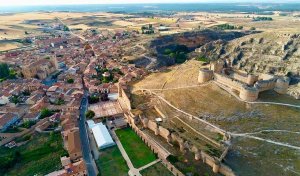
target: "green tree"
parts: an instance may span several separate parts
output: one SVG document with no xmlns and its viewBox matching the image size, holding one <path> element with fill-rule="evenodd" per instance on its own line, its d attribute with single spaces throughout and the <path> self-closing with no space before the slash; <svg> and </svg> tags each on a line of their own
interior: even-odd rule
<svg viewBox="0 0 300 176">
<path fill-rule="evenodd" d="M 0 79 L 3 78 L 7 78 L 9 76 L 10 72 L 8 64 L 4 63 L 1 63 L 0 66 Z"/>
<path fill-rule="evenodd" d="M 66 31 L 70 31 L 69 27 L 65 25 L 64 24 L 63 30 Z"/>
<path fill-rule="evenodd" d="M 74 79 L 71 78 L 67 80 L 67 83 L 71 84 L 74 83 Z"/>
<path fill-rule="evenodd" d="M 91 110 L 88 110 L 86 113 L 86 117 L 89 119 L 91 119 L 95 116 L 95 112 Z"/>
<path fill-rule="evenodd" d="M 46 108 L 43 108 L 40 113 L 41 113 L 40 118 L 41 119 L 48 117 L 54 114 L 54 112 Z"/>
<path fill-rule="evenodd" d="M 13 95 L 11 99 L 11 102 L 15 104 L 16 104 L 20 103 L 20 99 L 19 96 L 15 95 Z"/>
</svg>

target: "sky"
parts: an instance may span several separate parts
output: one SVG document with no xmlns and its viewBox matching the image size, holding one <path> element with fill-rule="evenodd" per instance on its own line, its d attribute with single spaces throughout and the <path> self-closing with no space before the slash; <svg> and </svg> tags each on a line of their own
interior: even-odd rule
<svg viewBox="0 0 300 176">
<path fill-rule="evenodd" d="M 300 0 L 0 0 L 0 6 L 13 6 L 34 5 L 51 5 L 72 4 L 109 4 L 140 3 L 182 3 L 211 2 L 262 2 L 300 2 Z"/>
</svg>

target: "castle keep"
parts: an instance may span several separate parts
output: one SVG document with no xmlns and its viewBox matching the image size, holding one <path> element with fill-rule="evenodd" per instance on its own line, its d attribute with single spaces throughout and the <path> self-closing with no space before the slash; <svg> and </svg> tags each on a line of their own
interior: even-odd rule
<svg viewBox="0 0 300 176">
<path fill-rule="evenodd" d="M 235 70 L 230 67 L 228 67 L 226 62 L 222 61 L 218 61 L 210 64 L 210 68 L 201 68 L 199 72 L 198 81 L 200 83 L 204 83 L 213 80 L 220 85 L 229 88 L 233 91 L 238 93 L 239 97 L 244 101 L 253 101 L 257 100 L 260 92 L 268 90 L 273 90 L 280 94 L 285 94 L 289 85 L 290 79 L 287 77 L 280 77 L 272 75 L 264 74 L 258 75 L 248 74 L 238 70 Z"/>
</svg>

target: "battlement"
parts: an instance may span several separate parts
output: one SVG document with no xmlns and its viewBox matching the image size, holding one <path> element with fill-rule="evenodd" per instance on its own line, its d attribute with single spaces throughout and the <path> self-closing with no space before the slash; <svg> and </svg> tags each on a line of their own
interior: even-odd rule
<svg viewBox="0 0 300 176">
<path fill-rule="evenodd" d="M 202 68 L 199 70 L 198 83 L 204 83 L 213 80 L 231 89 L 239 92 L 239 96 L 242 100 L 247 101 L 254 101 L 258 99 L 259 93 L 268 90 L 273 90 L 280 94 L 285 94 L 288 88 L 290 80 L 288 77 L 277 77 L 273 75 L 266 74 L 262 74 L 259 76 L 251 74 L 247 74 L 242 72 L 233 70 L 229 68 L 224 68 L 224 62 L 219 61 L 210 64 L 210 69 L 206 68 Z"/>
</svg>

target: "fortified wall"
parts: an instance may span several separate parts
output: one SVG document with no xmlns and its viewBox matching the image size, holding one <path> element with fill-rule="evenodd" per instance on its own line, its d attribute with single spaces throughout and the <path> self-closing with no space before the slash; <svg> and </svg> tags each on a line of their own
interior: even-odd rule
<svg viewBox="0 0 300 176">
<path fill-rule="evenodd" d="M 225 66 L 226 65 L 222 60 L 217 62 L 211 63 L 210 68 L 201 68 L 199 72 L 198 81 L 200 83 L 204 83 L 213 80 L 235 91 L 239 92 L 239 97 L 244 101 L 253 101 L 257 100 L 260 92 L 268 90 L 273 90 L 280 94 L 285 94 L 289 86 L 290 79 L 287 77 L 279 77 L 271 75 L 263 74 L 259 76 L 251 74 L 247 74 L 237 70 L 234 70 Z"/>
<path fill-rule="evenodd" d="M 131 104 L 129 99 L 124 90 L 121 86 L 122 85 L 118 84 L 118 101 L 120 105 L 124 112 L 125 111 L 130 111 L 131 109 Z"/>
<path fill-rule="evenodd" d="M 174 175 L 179 176 L 184 176 L 184 174 L 175 167 L 166 159 L 171 153 L 167 150 L 160 144 L 156 142 L 153 138 L 144 132 L 143 133 L 143 128 L 146 128 L 154 132 L 155 135 L 159 135 L 169 143 L 172 142 L 178 143 L 181 152 L 189 151 L 194 153 L 195 160 L 201 160 L 205 163 L 212 167 L 213 172 L 222 174 L 226 176 L 235 176 L 235 175 L 231 168 L 222 163 L 222 161 L 226 155 L 229 149 L 229 146 L 227 146 L 219 158 L 212 156 L 203 151 L 189 141 L 182 138 L 176 133 L 172 133 L 167 129 L 161 126 L 154 121 L 144 118 L 140 116 L 134 116 L 131 112 L 131 104 L 129 99 L 125 93 L 125 92 L 119 85 L 119 103 L 128 110 L 124 109 L 124 116 L 131 127 L 142 140 L 145 144 L 149 146 L 152 151 L 157 154 L 157 155 L 161 160 L 163 165 L 165 165 Z M 230 136 L 222 133 L 225 141 L 230 140 Z M 156 106 L 155 109 L 160 114 L 164 115 Z M 189 119 L 192 120 L 193 118 Z"/>
<path fill-rule="evenodd" d="M 137 124 L 142 124 L 143 128 L 146 128 L 154 132 L 155 135 L 158 135 L 165 139 L 168 143 L 173 142 L 178 143 L 180 151 L 184 153 L 184 152 L 189 151 L 194 153 L 195 159 L 197 161 L 201 160 L 205 163 L 212 167 L 213 172 L 222 174 L 228 176 L 235 176 L 234 172 L 227 166 L 222 163 L 223 158 L 225 157 L 227 153 L 229 148 L 227 147 L 219 158 L 214 157 L 199 149 L 196 145 L 190 144 L 190 142 L 181 138 L 177 133 L 172 133 L 167 129 L 157 124 L 156 122 L 140 116 L 135 118 L 134 115 L 128 112 L 125 116 L 127 118 L 128 122 L 133 129 L 151 149 L 161 158 L 166 162 L 171 164 L 165 160 L 171 154 L 167 151 L 166 151 L 147 135 L 143 131 L 138 128 Z M 171 170 L 175 170 L 177 172 L 173 174 L 180 173 L 179 175 L 184 175 L 175 168 Z M 164 165 L 168 165 L 165 162 Z"/>
</svg>

